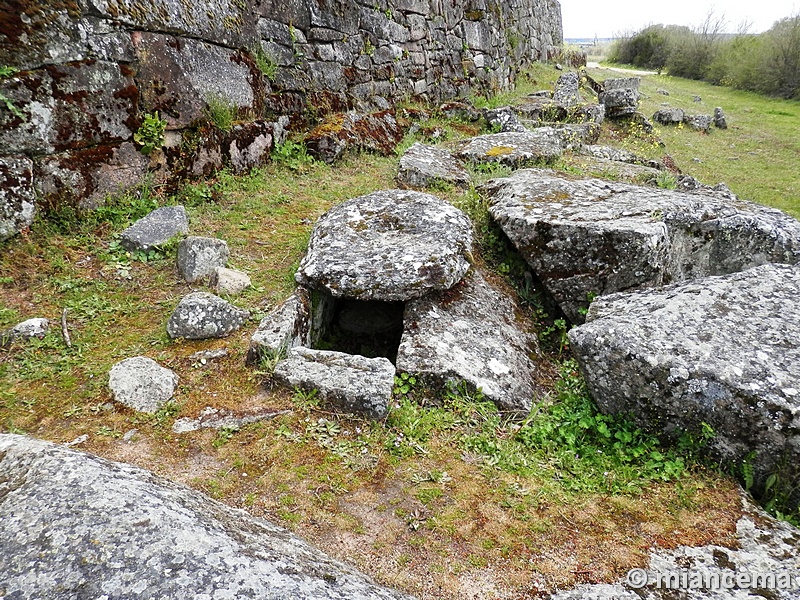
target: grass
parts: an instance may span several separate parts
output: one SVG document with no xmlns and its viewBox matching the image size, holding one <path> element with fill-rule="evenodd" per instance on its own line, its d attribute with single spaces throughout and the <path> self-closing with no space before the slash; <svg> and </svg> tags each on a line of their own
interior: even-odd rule
<svg viewBox="0 0 800 600">
<path fill-rule="evenodd" d="M 88 434 L 81 449 L 142 466 L 292 529 L 331 554 L 352 563 L 381 582 L 425 598 L 462 598 L 480 591 L 502 597 L 523 597 L 584 582 L 615 580 L 631 567 L 644 565 L 649 547 L 732 542 L 740 507 L 738 486 L 728 477 L 706 468 L 695 456 L 703 440 L 689 440 L 680 448 L 666 448 L 628 423 L 598 414 L 564 347 L 566 322 L 549 317 L 537 294 L 526 286 L 523 264 L 488 218 L 486 202 L 474 191 L 444 187 L 436 192 L 471 215 L 477 229 L 476 261 L 494 271 L 493 280 L 520 299 L 522 321 L 537 331 L 547 353 L 538 362 L 540 383 L 549 389 L 526 421 L 510 421 L 479 396 L 461 388 L 437 398 L 412 376 L 398 375 L 392 409 L 385 422 L 370 422 L 329 414 L 313 394 L 293 393 L 269 384 L 270 364 L 245 367 L 249 338 L 259 319 L 292 292 L 296 270 L 315 220 L 329 208 L 349 198 L 393 186 L 398 160 L 366 154 L 351 155 L 333 169 L 309 158 L 302 145 L 293 141 L 279 147 L 269 165 L 238 177 L 224 171 L 211 180 L 190 183 L 172 197 L 149 185 L 86 215 L 67 210 L 39 217 L 29 232 L 0 246 L 0 330 L 32 316 L 45 316 L 55 323 L 67 307 L 73 346 L 67 349 L 56 326 L 44 339 L 0 349 L 0 429 L 64 443 Z M 671 90 L 670 102 L 690 102 L 695 93 L 726 109 L 732 129 L 706 136 L 687 131 L 661 131 L 668 148 L 650 148 L 642 135 L 624 138 L 619 130 L 604 133 L 606 140 L 654 155 L 668 151 L 685 170 L 710 183 L 723 178 L 741 197 L 760 189 L 760 201 L 797 211 L 797 197 L 785 197 L 784 189 L 797 189 L 786 165 L 796 147 L 784 120 L 797 104 L 743 98 L 742 104 L 693 82 L 645 79 L 642 86 L 654 102 L 656 86 Z M 175 242 L 148 254 L 128 253 L 116 241 L 123 228 L 158 205 L 181 202 L 188 208 L 192 234 L 227 239 L 235 267 L 250 273 L 254 286 L 234 300 L 254 315 L 244 328 L 226 340 L 172 341 L 165 334 L 165 321 L 180 298 L 193 289 L 179 279 L 174 264 Z M 181 375 L 176 401 L 152 417 L 111 405 L 106 373 L 115 362 L 137 354 L 148 355 Z M 208 405 L 223 409 L 287 408 L 293 412 L 237 430 L 199 431 L 177 436 L 170 431 L 176 417 L 195 417 Z M 477 125 L 447 121 L 435 115 L 401 145 L 402 149 L 417 141 L 445 140 L 448 144 L 478 132 Z M 540 64 L 525 78 L 515 94 L 482 100 L 487 104 L 508 104 L 521 94 L 551 86 L 560 73 Z M 740 161 L 722 161 L 720 147 L 759 148 L 752 135 L 773 141 L 760 149 L 788 172 L 772 181 L 758 154 L 742 153 Z M 194 351 L 227 347 L 228 356 L 203 364 L 191 358 Z M 506 169 L 487 166 L 473 172 L 478 181 L 507 174 Z M 748 107 L 766 115 L 758 131 Z M 576 176 L 581 168 L 564 162 L 555 167 Z M 737 167 L 751 178 L 739 184 L 732 176 Z M 707 173 L 697 170 L 716 161 L 721 164 Z"/>
</svg>

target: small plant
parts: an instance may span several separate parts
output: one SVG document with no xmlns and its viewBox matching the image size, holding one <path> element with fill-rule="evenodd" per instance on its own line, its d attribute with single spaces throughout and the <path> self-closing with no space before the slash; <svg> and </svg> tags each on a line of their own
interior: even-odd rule
<svg viewBox="0 0 800 600">
<path fill-rule="evenodd" d="M 142 123 L 138 129 L 134 134 L 134 141 L 141 146 L 141 152 L 146 155 L 150 155 L 154 150 L 162 147 L 165 140 L 165 132 L 167 124 L 166 120 L 159 117 L 158 110 L 151 114 L 145 114 Z"/>
<path fill-rule="evenodd" d="M 7 109 L 15 116 L 25 121 L 25 116 L 23 112 L 18 109 L 11 100 L 0 91 L 0 103 L 4 104 Z M 0 80 L 10 77 L 17 73 L 19 69 L 6 65 L 0 65 Z"/>
<path fill-rule="evenodd" d="M 228 427 L 224 427 L 219 430 L 215 438 L 212 442 L 213 447 L 220 448 L 228 443 L 238 431 L 238 428 Z"/>
<path fill-rule="evenodd" d="M 237 107 L 227 99 L 218 95 L 211 95 L 206 99 L 207 106 L 205 112 L 208 119 L 215 127 L 221 131 L 226 132 L 230 131 L 237 116 Z"/>
<path fill-rule="evenodd" d="M 655 182 L 658 187 L 662 189 L 677 189 L 677 177 L 672 173 L 668 171 L 660 171 L 656 177 Z"/>
<path fill-rule="evenodd" d="M 274 149 L 271 155 L 272 160 L 277 163 L 283 165 L 296 172 L 306 172 L 310 166 L 314 164 L 314 158 L 308 153 L 305 145 L 288 140 L 281 144 L 277 145 Z"/>
<path fill-rule="evenodd" d="M 399 376 L 395 376 L 394 394 L 406 396 L 412 392 L 417 382 L 417 379 L 409 373 L 403 372 Z"/>
<path fill-rule="evenodd" d="M 278 64 L 274 57 L 273 57 L 264 50 L 262 46 L 257 45 L 252 52 L 253 59 L 257 67 L 266 78 L 270 81 L 274 81 L 277 73 Z"/>
<path fill-rule="evenodd" d="M 307 410 L 315 409 L 319 407 L 320 399 L 318 396 L 318 390 L 315 389 L 311 390 L 304 390 L 296 387 L 293 397 L 293 402 L 300 407 Z"/>
</svg>

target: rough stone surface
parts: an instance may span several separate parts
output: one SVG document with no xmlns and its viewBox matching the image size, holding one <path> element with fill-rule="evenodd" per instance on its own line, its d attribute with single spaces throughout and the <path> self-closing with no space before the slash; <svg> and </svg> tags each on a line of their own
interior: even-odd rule
<svg viewBox="0 0 800 600">
<path fill-rule="evenodd" d="M 729 200 L 717 195 L 681 192 L 592 179 L 572 181 L 541 170 L 522 170 L 507 178 L 490 181 L 483 189 L 492 202 L 490 212 L 573 323 L 582 323 L 589 296 L 660 285 L 710 275 L 730 273 L 768 262 L 796 263 L 800 258 L 800 223 L 783 212 L 740 200 Z"/>
<path fill-rule="evenodd" d="M 423 189 L 442 184 L 450 184 L 459 187 L 468 187 L 470 182 L 470 175 L 459 161 L 447 150 L 417 142 L 404 153 L 400 160 L 397 181 L 403 187 Z"/>
<path fill-rule="evenodd" d="M 653 114 L 652 119 L 657 123 L 663 125 L 676 125 L 684 121 L 685 116 L 684 109 L 668 107 L 666 108 L 662 108 L 658 110 Z"/>
<path fill-rule="evenodd" d="M 396 301 L 419 297 L 430 291 L 448 289 L 460 281 L 471 265 L 472 224 L 460 210 L 432 195 L 414 191 L 386 190 L 351 199 L 325 213 L 315 225 L 306 255 L 302 260 L 295 278 L 301 285 L 327 291 L 334 296 L 366 300 Z"/>
<path fill-rule="evenodd" d="M 632 115 L 636 112 L 638 108 L 640 79 L 636 77 L 631 78 L 623 78 L 604 80 L 603 85 L 605 90 L 598 95 L 599 102 L 605 106 L 605 115 L 610 118 L 615 118 Z"/>
<path fill-rule="evenodd" d="M 709 133 L 713 121 L 713 117 L 709 115 L 685 115 L 683 121 L 685 124 L 694 130 Z"/>
<path fill-rule="evenodd" d="M 714 110 L 713 122 L 714 126 L 720 129 L 728 129 L 727 120 L 724 112 L 721 107 L 716 107 Z"/>
<path fill-rule="evenodd" d="M 239 430 L 246 425 L 271 419 L 281 415 L 289 414 L 293 411 L 286 410 L 262 409 L 243 412 L 236 412 L 225 409 L 219 409 L 207 406 L 195 420 L 185 417 L 178 419 L 173 423 L 172 431 L 179 434 L 206 429 L 218 429 Z"/>
<path fill-rule="evenodd" d="M 566 120 L 568 116 L 568 111 L 566 107 L 556 102 L 550 97 L 540 97 L 529 97 L 520 103 L 514 106 L 514 110 L 521 118 L 541 122 L 557 122 Z"/>
<path fill-rule="evenodd" d="M 365 114 L 352 112 L 330 116 L 326 121 L 307 134 L 305 142 L 309 152 L 315 158 L 329 164 L 336 162 L 347 150 L 370 150 L 385 155 L 391 155 L 397 145 L 404 137 L 405 131 L 398 122 L 393 111 L 382 111 L 377 113 Z"/>
<path fill-rule="evenodd" d="M 658 290 L 616 294 L 596 299 L 590 308 L 584 325 L 569 331 L 571 345 L 593 397 L 603 412 L 632 414 L 638 424 L 674 439 L 685 431 L 699 432 L 701 422 L 709 424 L 715 433 L 710 448 L 716 458 L 733 466 L 753 452 L 748 461 L 754 468 L 757 485 L 781 467 L 781 478 L 796 490 L 800 468 L 800 266 L 769 264 L 732 274 L 695 280 Z"/>
<path fill-rule="evenodd" d="M 262 356 L 284 356 L 288 350 L 297 346 L 310 346 L 311 319 L 312 311 L 310 295 L 305 288 L 298 287 L 292 295 L 263 318 L 251 339 L 247 362 L 254 363 Z"/>
<path fill-rule="evenodd" d="M 214 288 L 217 294 L 225 294 L 230 296 L 234 296 L 239 294 L 251 286 L 251 279 L 246 273 L 236 270 L 223 267 L 217 267 L 211 275 L 211 284 Z"/>
<path fill-rule="evenodd" d="M 155 210 L 123 231 L 120 237 L 121 244 L 127 249 L 132 251 L 139 250 L 147 251 L 168 241 L 177 235 L 188 233 L 189 227 L 188 216 L 184 207 L 179 205 L 163 207 Z"/>
<path fill-rule="evenodd" d="M 291 388 L 298 387 L 305 390 L 318 390 L 319 397 L 330 407 L 341 412 L 363 416 L 372 419 L 381 419 L 386 416 L 394 385 L 395 367 L 386 357 L 372 358 L 332 351 L 316 350 L 297 346 L 289 351 L 289 357 L 276 365 L 274 375 L 276 380 Z"/>
<path fill-rule="evenodd" d="M 474 271 L 455 288 L 410 301 L 406 305 L 403 321 L 404 327 L 396 363 L 398 371 L 416 374 L 432 385 L 437 386 L 465 381 L 474 389 L 480 388 L 487 399 L 495 402 L 502 410 L 526 415 L 538 390 L 533 378 L 537 369 L 530 356 L 538 352 L 536 337 L 519 329 L 513 301 L 486 282 L 480 273 Z"/>
<path fill-rule="evenodd" d="M 555 85 L 553 99 L 557 103 L 569 108 L 575 106 L 581 102 L 580 92 L 579 91 L 580 78 L 577 72 L 568 72 L 561 74 Z"/>
<path fill-rule="evenodd" d="M 177 253 L 177 267 L 180 274 L 187 282 L 191 283 L 213 275 L 218 267 L 225 267 L 230 256 L 230 252 L 227 243 L 223 240 L 205 237 L 189 236 L 179 243 Z"/>
<path fill-rule="evenodd" d="M 490 128 L 495 131 L 504 132 L 525 132 L 526 129 L 510 106 L 506 106 L 494 109 L 488 109 L 484 111 L 484 116 Z"/>
<path fill-rule="evenodd" d="M 0 331 L 0 345 L 4 345 L 19 340 L 25 341 L 35 337 L 40 338 L 44 338 L 49 328 L 49 321 L 45 318 L 30 318 L 4 331 Z"/>
<path fill-rule="evenodd" d="M 628 579 L 612 584 L 589 584 L 552 595 L 550 600 L 675 600 L 761 600 L 766 597 L 775 600 L 793 600 L 797 597 L 800 572 L 800 530 L 786 523 L 772 518 L 748 500 L 744 500 L 744 514 L 736 524 L 737 547 L 733 548 L 712 545 L 699 547 L 680 546 L 674 550 L 651 549 L 647 568 L 634 576 L 633 583 Z M 740 575 L 776 576 L 771 585 L 758 584 L 765 579 L 750 580 L 748 585 L 714 586 L 714 580 L 733 584 Z M 670 574 L 700 577 L 694 585 L 690 578 L 687 585 L 670 585 L 668 578 Z M 635 577 L 642 574 L 648 578 L 641 587 Z M 777 576 L 785 578 L 778 582 Z"/>
<path fill-rule="evenodd" d="M 551 127 L 541 127 L 536 129 L 522 133 L 509 132 L 478 136 L 465 141 L 459 150 L 458 155 L 463 160 L 474 163 L 498 162 L 513 168 L 517 168 L 541 161 L 547 162 L 555 160 L 560 157 L 564 150 L 562 133 Z"/>
<path fill-rule="evenodd" d="M 22 156 L 0 156 L 0 242 L 4 241 L 32 224 L 35 212 L 35 192 L 33 186 L 33 164 L 31 160 Z"/>
<path fill-rule="evenodd" d="M 116 363 L 109 372 L 109 388 L 115 401 L 138 411 L 152 414 L 173 398 L 179 378 L 174 372 L 161 366 L 155 361 L 147 357 L 137 356 Z"/>
<path fill-rule="evenodd" d="M 222 597 L 277 599 L 312 598 L 331 600 L 401 599 L 407 597 L 376 585 L 354 569 L 332 559 L 285 529 L 213 500 L 196 491 L 162 479 L 146 471 L 19 435 L 0 435 L 0 478 L 4 483 L 0 513 L 4 534 L 0 539 L 0 571 L 3 575 L 3 588 L 6 598 L 168 598 L 177 600 Z"/>
<path fill-rule="evenodd" d="M 615 181 L 623 181 L 633 183 L 650 183 L 655 181 L 661 171 L 655 168 L 625 161 L 617 161 L 592 155 L 573 155 L 564 157 L 564 163 L 577 167 L 584 173 L 603 179 L 609 179 Z"/>
<path fill-rule="evenodd" d="M 206 292 L 194 292 L 184 297 L 173 312 L 167 324 L 167 333 L 171 338 L 202 339 L 226 337 L 240 328 L 249 317 L 249 312 L 238 308 L 219 297 Z"/>
</svg>

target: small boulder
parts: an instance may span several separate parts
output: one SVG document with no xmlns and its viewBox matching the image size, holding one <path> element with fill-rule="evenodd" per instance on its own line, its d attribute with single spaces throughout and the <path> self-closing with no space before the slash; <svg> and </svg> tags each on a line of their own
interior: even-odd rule
<svg viewBox="0 0 800 600">
<path fill-rule="evenodd" d="M 722 108 L 717 106 L 714 110 L 713 122 L 714 126 L 720 129 L 727 129 L 727 120 Z"/>
<path fill-rule="evenodd" d="M 564 149 L 562 132 L 550 127 L 541 127 L 536 129 L 520 133 L 513 132 L 492 134 L 474 137 L 462 143 L 457 156 L 464 160 L 475 164 L 495 162 L 514 168 L 518 168 L 537 162 L 551 162 L 559 158 L 562 154 Z"/>
<path fill-rule="evenodd" d="M 211 276 L 211 284 L 214 288 L 217 294 L 225 294 L 230 296 L 234 296 L 239 294 L 251 286 L 251 278 L 245 273 L 240 271 L 219 266 L 214 271 Z"/>
<path fill-rule="evenodd" d="M 292 413 L 288 410 L 264 409 L 256 409 L 244 411 L 231 411 L 227 409 L 219 409 L 207 406 L 195 420 L 185 417 L 177 419 L 173 424 L 172 429 L 173 433 L 181 434 L 206 429 L 219 429 L 238 430 L 247 425 L 272 419 L 278 416 Z"/>
<path fill-rule="evenodd" d="M 395 367 L 386 357 L 372 358 L 332 351 L 314 350 L 303 347 L 296 347 L 289 351 L 289 357 L 276 365 L 274 375 L 276 380 L 291 388 L 300 388 L 308 391 L 317 390 L 320 397 L 326 405 L 340 412 L 362 416 L 372 419 L 381 419 L 386 416 L 394 385 Z"/>
<path fill-rule="evenodd" d="M 173 398 L 179 378 L 172 370 L 163 367 L 153 360 L 143 356 L 136 356 L 116 363 L 109 372 L 109 388 L 114 400 L 139 412 L 154 413 Z"/>
<path fill-rule="evenodd" d="M 49 321 L 45 318 L 31 318 L 20 323 L 3 332 L 0 332 L 0 345 L 6 345 L 19 340 L 26 341 L 35 337 L 41 339 L 45 337 L 49 328 Z"/>
<path fill-rule="evenodd" d="M 530 97 L 530 96 L 513 107 L 516 114 L 525 119 L 538 122 L 556 122 L 565 121 L 569 114 L 566 107 L 556 102 L 550 97 Z"/>
<path fill-rule="evenodd" d="M 601 125 L 605 119 L 605 106 L 601 104 L 596 104 L 592 103 L 578 106 L 574 109 L 572 121 L 594 123 Z"/>
<path fill-rule="evenodd" d="M 459 161 L 446 149 L 415 142 L 403 155 L 400 160 L 397 181 L 403 187 L 420 189 L 429 188 L 443 183 L 454 185 L 458 187 L 468 187 L 470 182 L 470 175 Z"/>
<path fill-rule="evenodd" d="M 657 93 L 666 96 L 670 96 L 670 92 L 665 89 L 661 88 L 660 88 L 656 90 Z"/>
<path fill-rule="evenodd" d="M 167 324 L 167 332 L 170 338 L 200 339 L 219 338 L 225 337 L 238 330 L 249 317 L 249 312 L 238 308 L 219 297 L 206 292 L 195 292 L 184 297 L 173 312 Z"/>
<path fill-rule="evenodd" d="M 285 357 L 288 350 L 297 346 L 310 346 L 311 318 L 312 308 L 309 291 L 299 286 L 292 295 L 263 318 L 251 339 L 247 360 L 249 364 L 255 364 L 262 356 Z"/>
<path fill-rule="evenodd" d="M 313 230 L 307 253 L 301 262 L 295 278 L 299 284 L 315 289 L 325 290 L 335 297 L 345 297 L 364 300 L 398 301 L 421 296 L 432 290 L 448 289 L 460 281 L 470 267 L 472 236 L 472 223 L 460 210 L 434 196 L 420 192 L 403 190 L 384 190 L 349 200 L 331 209 L 318 220 Z"/>
<path fill-rule="evenodd" d="M 482 117 L 481 111 L 476 108 L 471 104 L 464 102 L 448 102 L 439 106 L 439 111 L 445 118 L 453 120 L 459 120 L 465 122 L 478 122 Z"/>
<path fill-rule="evenodd" d="M 398 121 L 393 111 L 386 110 L 375 113 L 367 114 L 353 112 L 336 114 L 330 116 L 306 136 L 305 143 L 310 154 L 315 158 L 332 165 L 347 149 L 368 150 L 384 155 L 391 155 L 397 145 L 404 138 L 405 131 Z"/>
<path fill-rule="evenodd" d="M 745 458 L 754 469 L 757 490 L 771 474 L 781 469 L 788 488 L 794 490 L 794 504 L 800 499 L 800 276 L 800 266 L 767 264 L 738 273 L 695 280 L 658 290 L 616 294 L 596 299 L 589 308 L 585 324 L 569 331 L 570 345 L 593 397 L 604 413 L 632 414 L 638 425 L 675 440 L 687 431 L 700 435 L 702 422 L 711 426 L 715 435 L 709 446 L 714 458 L 734 467 Z"/>
<path fill-rule="evenodd" d="M 568 108 L 575 106 L 581 102 L 580 91 L 579 93 L 580 78 L 577 72 L 567 72 L 560 75 L 554 86 L 553 100 L 557 103 Z"/>
<path fill-rule="evenodd" d="M 485 109 L 484 116 L 490 128 L 497 132 L 523 132 L 527 130 L 520 121 L 514 111 L 508 106 L 492 109 Z"/>
<path fill-rule="evenodd" d="M 713 120 L 712 116 L 708 115 L 685 115 L 683 121 L 685 124 L 694 130 L 709 133 Z"/>
<path fill-rule="evenodd" d="M 147 251 L 165 243 L 177 235 L 189 233 L 189 223 L 188 216 L 184 207 L 179 205 L 159 208 L 142 218 L 122 232 L 120 236 L 120 241 L 123 247 L 130 251 L 142 250 Z"/>
<path fill-rule="evenodd" d="M 227 243 L 223 240 L 205 237 L 189 236 L 180 242 L 177 253 L 177 267 L 180 274 L 187 282 L 191 283 L 210 276 L 215 272 L 218 267 L 225 267 L 230 255 Z"/>
<path fill-rule="evenodd" d="M 511 300 L 488 283 L 479 272 L 473 272 L 454 288 L 445 292 L 434 293 L 407 303 L 403 319 L 404 327 L 396 362 L 397 370 L 417 375 L 429 385 L 437 387 L 466 381 L 472 389 L 481 389 L 486 398 L 494 402 L 502 410 L 521 415 L 527 414 L 538 391 L 535 381 L 536 366 L 529 356 L 538 353 L 536 338 L 520 329 L 514 304 Z"/>
<path fill-rule="evenodd" d="M 626 78 L 610 79 L 603 82 L 604 91 L 599 94 L 598 99 L 600 103 L 604 105 L 607 118 L 616 118 L 631 115 L 638 111 L 639 91 L 640 78 L 636 77 L 632 78 Z"/>
<path fill-rule="evenodd" d="M 677 125 L 683 122 L 685 115 L 683 109 L 670 107 L 657 110 L 652 117 L 654 122 L 663 125 Z"/>
</svg>

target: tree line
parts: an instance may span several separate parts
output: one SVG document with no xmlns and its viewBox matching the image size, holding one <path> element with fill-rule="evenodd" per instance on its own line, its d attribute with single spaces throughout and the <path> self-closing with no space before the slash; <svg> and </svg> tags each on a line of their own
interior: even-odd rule
<svg viewBox="0 0 800 600">
<path fill-rule="evenodd" d="M 610 62 L 632 65 L 661 72 L 666 70 L 670 75 L 698 80 L 790 99 L 800 99 L 800 14 L 777 21 L 767 32 L 759 34 L 722 34 L 724 18 L 716 18 L 710 13 L 701 25 L 693 28 L 673 25 L 651 25 L 638 32 L 618 38 L 611 47 L 608 58 Z"/>
</svg>

